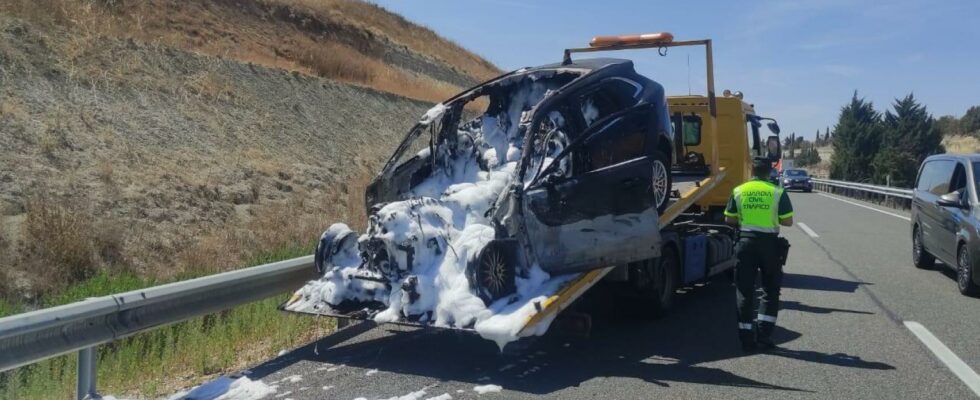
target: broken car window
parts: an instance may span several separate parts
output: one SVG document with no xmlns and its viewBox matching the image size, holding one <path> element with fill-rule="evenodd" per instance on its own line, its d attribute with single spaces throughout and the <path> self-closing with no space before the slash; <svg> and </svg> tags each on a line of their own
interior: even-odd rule
<svg viewBox="0 0 980 400">
<path fill-rule="evenodd" d="M 610 79 L 601 83 L 598 87 L 582 96 L 580 103 L 581 110 L 586 126 L 590 126 L 595 122 L 631 106 L 636 103 L 635 96 L 639 94 L 639 85 L 623 79 Z"/>
<path fill-rule="evenodd" d="M 534 138 L 530 174 L 527 174 L 525 182 L 529 182 L 535 177 L 549 167 L 551 163 L 555 162 L 560 153 L 570 144 L 572 131 L 564 114 L 558 111 L 551 111 L 546 113 L 544 118 L 533 129 Z M 558 160 L 559 165 L 549 174 L 556 177 L 568 177 L 572 169 L 569 163 L 570 157 L 566 156 Z"/>
<path fill-rule="evenodd" d="M 430 151 L 431 127 L 421 126 L 417 132 L 407 138 L 407 148 L 398 158 L 395 162 L 396 170 L 401 169 L 414 160 L 428 158 Z"/>
</svg>

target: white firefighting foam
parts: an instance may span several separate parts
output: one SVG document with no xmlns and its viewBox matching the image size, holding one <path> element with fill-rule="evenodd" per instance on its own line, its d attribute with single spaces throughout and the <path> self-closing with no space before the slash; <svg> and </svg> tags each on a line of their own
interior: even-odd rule
<svg viewBox="0 0 980 400">
<path fill-rule="evenodd" d="M 410 199 L 389 203 L 376 213 L 368 232 L 358 239 L 363 242 L 369 238 L 382 238 L 390 255 L 394 256 L 403 276 L 400 280 L 390 282 L 390 292 L 382 282 L 353 278 L 360 270 L 361 259 L 356 246 L 351 246 L 331 259 L 334 268 L 300 290 L 301 300 L 287 307 L 295 311 L 311 311 L 324 303 L 335 306 L 346 300 L 382 302 L 388 307 L 372 317 L 376 322 L 394 322 L 411 316 L 421 322 L 443 327 L 472 327 L 483 337 L 494 341 L 501 347 L 518 338 L 519 331 L 535 309 L 534 303 L 542 301 L 573 277 L 568 275 L 552 277 L 537 266 L 530 266 L 526 277 L 517 279 L 517 294 L 499 300 L 488 306 L 472 291 L 466 272 L 467 261 L 478 256 L 481 249 L 494 238 L 494 229 L 486 215 L 489 209 L 514 178 L 521 152 L 522 140 L 518 128 L 522 116 L 548 94 L 550 87 L 546 82 L 537 81 L 513 90 L 507 109 L 496 115 L 485 114 L 460 127 L 458 149 L 452 162 L 437 168 L 425 181 L 413 188 Z M 439 104 L 426 114 L 422 123 L 435 123 L 448 108 Z M 339 237 L 351 230 L 345 225 L 336 223 L 324 234 Z M 536 331 L 524 333 L 542 335 L 551 321 L 544 321 Z M 412 247 L 412 260 L 396 246 Z M 413 290 L 402 290 L 407 280 L 415 282 Z M 556 126 L 562 125 L 557 114 L 551 118 Z M 482 161 L 487 170 L 479 168 Z"/>
</svg>

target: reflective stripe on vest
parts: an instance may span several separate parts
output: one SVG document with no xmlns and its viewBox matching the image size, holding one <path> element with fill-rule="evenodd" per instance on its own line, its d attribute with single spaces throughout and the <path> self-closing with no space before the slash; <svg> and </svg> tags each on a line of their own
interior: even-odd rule
<svg viewBox="0 0 980 400">
<path fill-rule="evenodd" d="M 784 190 L 766 181 L 760 180 L 752 180 L 735 188 L 733 194 L 738 210 L 739 225 L 742 231 L 771 233 L 779 233 L 778 208 L 778 202 Z"/>
</svg>

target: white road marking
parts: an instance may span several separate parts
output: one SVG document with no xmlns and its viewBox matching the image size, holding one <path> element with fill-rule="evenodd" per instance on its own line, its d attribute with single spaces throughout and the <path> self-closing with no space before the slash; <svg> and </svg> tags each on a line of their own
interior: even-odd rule
<svg viewBox="0 0 980 400">
<path fill-rule="evenodd" d="M 962 381 L 980 398 L 980 376 L 945 345 L 920 323 L 913 321 L 904 321 L 904 325 L 922 342 L 926 345 L 933 354 L 941 361 Z"/>
<path fill-rule="evenodd" d="M 822 193 L 817 193 L 820 195 L 829 198 L 847 203 L 864 208 L 888 215 L 896 217 L 907 221 L 911 221 L 910 218 L 902 215 L 889 212 L 855 202 L 847 200 L 834 196 L 829 195 Z"/>
<path fill-rule="evenodd" d="M 804 223 L 801 222 L 797 223 L 798 227 L 803 230 L 806 234 L 813 238 L 819 238 L 819 235 L 808 226 Z"/>
</svg>

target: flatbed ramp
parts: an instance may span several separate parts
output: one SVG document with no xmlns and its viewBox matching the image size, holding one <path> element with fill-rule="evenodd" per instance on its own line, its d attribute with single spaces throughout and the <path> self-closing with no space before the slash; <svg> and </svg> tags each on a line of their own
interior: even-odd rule
<svg viewBox="0 0 980 400">
<path fill-rule="evenodd" d="M 537 326 L 540 322 L 549 320 L 568 307 L 605 276 L 616 267 L 611 266 L 580 273 L 579 277 L 572 280 L 562 287 L 554 294 L 542 301 L 535 307 L 538 311 L 530 316 L 518 334 L 519 337 L 525 337 L 536 331 Z M 673 201 L 659 218 L 660 226 L 667 226 L 719 183 L 725 177 L 725 171 L 723 167 L 715 176 L 702 177 L 675 176 L 673 186 L 679 193 L 679 197 Z"/>
<path fill-rule="evenodd" d="M 538 332 L 539 324 L 545 321 L 549 322 L 616 267 L 611 266 L 580 273 L 557 288 L 555 292 L 540 300 L 541 296 L 535 296 L 534 312 L 529 315 L 516 336 L 520 337 L 531 336 Z M 722 181 L 726 175 L 725 167 L 713 175 L 699 176 L 673 175 L 673 189 L 679 194 L 659 218 L 659 224 L 664 227 L 670 224 Z M 367 320 L 367 314 L 361 311 L 346 312 L 328 307 L 320 307 L 313 309 L 306 307 L 299 308 L 290 306 L 299 300 L 299 295 L 297 294 L 279 307 L 282 311 L 357 320 Z M 432 325 L 410 321 L 395 321 L 396 324 L 428 327 Z"/>
</svg>

